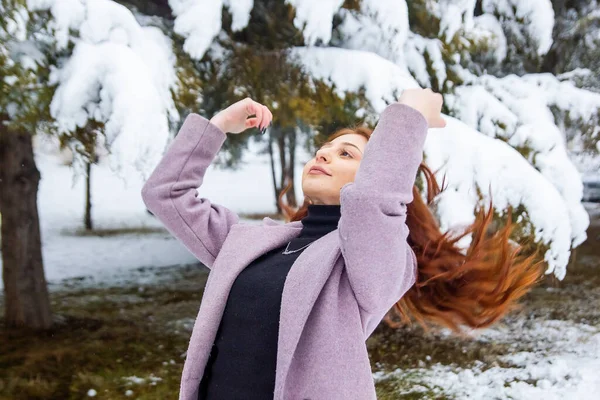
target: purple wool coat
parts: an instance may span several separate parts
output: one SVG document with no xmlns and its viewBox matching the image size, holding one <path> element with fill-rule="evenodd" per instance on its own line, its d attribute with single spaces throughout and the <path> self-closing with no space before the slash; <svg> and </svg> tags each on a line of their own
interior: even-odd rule
<svg viewBox="0 0 600 400">
<path fill-rule="evenodd" d="M 407 243 L 406 205 L 413 200 L 412 190 L 427 133 L 427 122 L 421 113 L 405 104 L 393 103 L 385 109 L 366 148 L 354 182 L 344 185 L 341 191 L 341 216 L 337 229 L 325 235 L 306 248 L 293 265 L 286 279 L 282 295 L 274 396 L 274 400 L 361 400 L 376 399 L 375 387 L 365 342 L 388 311 L 416 281 L 416 256 Z M 267 217 L 258 225 L 240 223 L 236 213 L 199 195 L 205 173 L 226 139 L 226 134 L 203 117 L 191 114 L 142 189 L 142 197 L 147 207 L 210 271 L 191 337 L 183 370 L 179 400 L 197 400 L 198 389 L 232 284 L 242 270 L 261 255 L 286 243 L 300 234 L 302 222 L 281 223 Z"/>
</svg>

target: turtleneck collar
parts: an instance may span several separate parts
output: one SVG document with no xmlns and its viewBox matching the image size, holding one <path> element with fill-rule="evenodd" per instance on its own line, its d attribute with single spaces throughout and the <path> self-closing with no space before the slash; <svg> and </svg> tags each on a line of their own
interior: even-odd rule
<svg viewBox="0 0 600 400">
<path fill-rule="evenodd" d="M 319 238 L 336 229 L 341 215 L 341 205 L 308 205 L 308 214 L 301 221 L 303 225 L 299 238 Z"/>
</svg>

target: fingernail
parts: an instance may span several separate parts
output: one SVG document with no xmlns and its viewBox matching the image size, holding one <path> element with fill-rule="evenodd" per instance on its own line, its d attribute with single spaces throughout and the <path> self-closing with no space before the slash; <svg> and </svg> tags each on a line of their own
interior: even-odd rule
<svg viewBox="0 0 600 400">
<path fill-rule="evenodd" d="M 261 134 L 263 134 L 264 135 L 266 131 L 267 128 L 266 127 L 262 129 L 261 130 Z"/>
</svg>

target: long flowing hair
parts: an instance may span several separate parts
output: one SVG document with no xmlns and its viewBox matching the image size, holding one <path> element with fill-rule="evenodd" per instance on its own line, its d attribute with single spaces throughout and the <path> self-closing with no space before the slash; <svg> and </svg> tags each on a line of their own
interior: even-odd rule
<svg viewBox="0 0 600 400">
<path fill-rule="evenodd" d="M 490 200 L 488 211 L 481 207 L 477 209 L 474 222 L 458 234 L 450 231 L 442 234 L 438 223 L 430 208 L 438 194 L 442 192 L 434 174 L 425 163 L 421 163 L 418 174 L 426 191 L 426 201 L 422 198 L 417 185 L 413 186 L 414 200 L 408 204 L 406 222 L 409 232 L 407 241 L 416 255 L 418 266 L 416 282 L 385 316 L 384 320 L 389 326 L 396 327 L 416 321 L 428 331 L 432 325 L 447 327 L 458 333 L 462 333 L 462 327 L 481 328 L 491 325 L 512 310 L 521 308 L 517 301 L 533 287 L 543 276 L 543 261 L 534 246 L 516 243 L 511 237 L 517 226 L 512 223 L 512 208 L 508 209 L 506 220 L 500 224 L 494 219 L 493 204 Z M 301 220 L 307 215 L 309 202 L 307 198 L 297 210 L 283 203 L 283 196 L 291 186 L 291 182 L 279 195 L 278 201 L 288 222 Z M 373 132 L 369 127 L 342 128 L 328 137 L 329 141 L 346 134 L 360 134 L 368 140 Z M 457 243 L 467 235 L 471 235 L 471 242 L 466 250 Z"/>
</svg>

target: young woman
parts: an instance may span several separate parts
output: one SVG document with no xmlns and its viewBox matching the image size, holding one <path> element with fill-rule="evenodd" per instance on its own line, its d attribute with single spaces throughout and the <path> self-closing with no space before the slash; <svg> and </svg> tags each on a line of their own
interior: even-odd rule
<svg viewBox="0 0 600 400">
<path fill-rule="evenodd" d="M 242 224 L 234 212 L 197 195 L 206 171 L 229 134 L 237 134 L 251 127 L 266 129 L 273 117 L 268 108 L 250 99 L 237 102 L 208 120 L 196 114 L 190 115 L 141 192 L 148 209 L 205 265 L 211 269 L 187 352 L 180 389 L 180 400 L 228 399 L 261 400 L 376 399 L 375 389 L 365 342 L 382 319 L 394 324 L 388 313 L 395 310 L 406 322 L 411 316 L 423 323 L 430 320 L 460 331 L 460 326 L 481 327 L 491 324 L 507 312 L 542 273 L 540 265 L 518 255 L 519 248 L 509 241 L 510 223 L 494 235 L 488 232 L 492 213 L 479 213 L 474 224 L 463 234 L 473 234 L 470 248 L 464 252 L 455 244 L 460 238 L 443 235 L 414 185 L 418 171 L 424 174 L 429 202 L 440 190 L 431 172 L 421 162 L 427 129 L 446 126 L 441 114 L 442 96 L 427 89 L 406 90 L 398 102 L 390 105 L 383 111 L 376 129 L 344 129 L 333 134 L 303 169 L 302 184 L 305 202 L 297 212 L 285 206 L 290 222 L 283 224 L 266 217 L 261 225 Z"/>
</svg>

